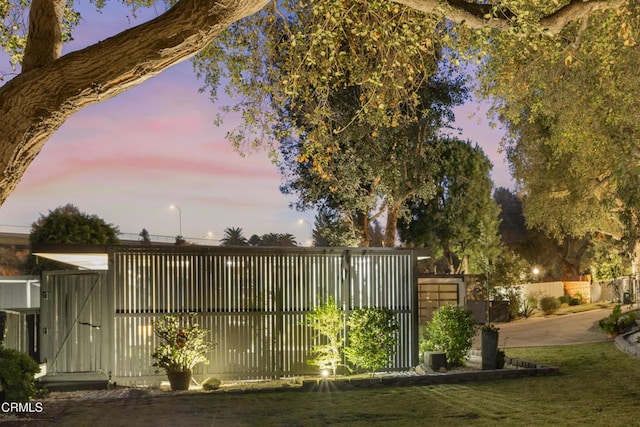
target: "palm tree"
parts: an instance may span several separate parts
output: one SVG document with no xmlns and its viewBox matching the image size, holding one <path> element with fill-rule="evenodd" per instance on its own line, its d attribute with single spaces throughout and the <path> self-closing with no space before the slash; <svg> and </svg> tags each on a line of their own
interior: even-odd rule
<svg viewBox="0 0 640 427">
<path fill-rule="evenodd" d="M 280 234 L 278 240 L 278 246 L 297 246 L 297 242 L 295 236 L 289 233 L 285 233 L 287 234 Z"/>
<path fill-rule="evenodd" d="M 243 232 L 242 228 L 231 227 L 224 229 L 224 236 L 221 240 L 221 246 L 247 246 L 248 244 L 247 238 L 243 236 Z"/>
<path fill-rule="evenodd" d="M 288 233 L 284 234 L 278 233 L 268 233 L 261 236 L 259 246 L 270 246 L 287 247 L 298 246 L 294 236 Z"/>
</svg>

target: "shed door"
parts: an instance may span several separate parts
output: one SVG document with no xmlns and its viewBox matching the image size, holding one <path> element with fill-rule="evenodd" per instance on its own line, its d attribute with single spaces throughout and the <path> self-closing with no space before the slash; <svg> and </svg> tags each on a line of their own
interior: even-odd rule
<svg viewBox="0 0 640 427">
<path fill-rule="evenodd" d="M 48 272 L 43 275 L 41 302 L 41 358 L 47 365 L 47 373 L 103 372 L 102 345 L 103 326 L 105 326 L 106 300 L 105 290 L 106 272 Z"/>
</svg>

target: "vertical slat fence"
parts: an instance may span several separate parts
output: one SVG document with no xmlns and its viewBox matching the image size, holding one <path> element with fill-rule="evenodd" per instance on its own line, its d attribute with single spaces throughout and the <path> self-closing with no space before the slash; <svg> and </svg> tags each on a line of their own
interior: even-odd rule
<svg viewBox="0 0 640 427">
<path fill-rule="evenodd" d="M 196 321 L 211 331 L 211 340 L 217 344 L 209 355 L 209 364 L 197 367 L 196 375 L 238 379 L 282 377 L 317 373 L 317 368 L 308 364 L 311 349 L 315 342 L 312 331 L 305 324 L 306 315 L 331 295 L 346 312 L 363 307 L 387 307 L 394 311 L 401 328 L 397 351 L 387 369 L 402 370 L 417 366 L 417 336 L 416 289 L 413 271 L 413 256 L 410 251 L 349 249 L 287 250 L 282 249 L 114 247 L 111 253 L 113 268 L 110 285 L 115 307 L 113 331 L 115 350 L 113 376 L 121 382 L 144 382 L 157 375 L 151 354 L 158 342 L 152 332 L 153 321 L 165 314 L 195 313 Z"/>
</svg>

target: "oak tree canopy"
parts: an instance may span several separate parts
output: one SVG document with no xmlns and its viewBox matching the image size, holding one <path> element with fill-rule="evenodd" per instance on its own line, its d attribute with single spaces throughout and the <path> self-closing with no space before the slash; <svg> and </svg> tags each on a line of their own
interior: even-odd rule
<svg viewBox="0 0 640 427">
<path fill-rule="evenodd" d="M 78 22 L 72 3 L 65 0 L 0 0 L 0 43 L 18 65 L 19 72 L 13 77 L 6 76 L 0 92 L 0 205 L 7 198 L 48 139 L 69 116 L 86 106 L 111 98 L 205 49 L 233 23 L 243 26 L 243 19 L 261 11 L 275 23 L 286 21 L 277 3 L 264 0 L 180 0 L 156 18 L 80 50 L 61 55 L 61 48 Z M 591 18 L 612 21 L 611 26 L 625 21 L 627 15 L 636 9 L 632 2 L 617 0 L 543 0 L 537 1 L 511 0 L 478 4 L 463 0 L 380 0 L 370 2 L 406 14 L 422 13 L 425 28 L 410 27 L 400 33 L 408 43 L 428 52 L 436 45 L 458 46 L 461 53 L 481 59 L 491 41 L 500 33 L 515 40 L 526 40 L 532 49 L 539 45 L 556 47 L 558 38 L 564 40 L 563 30 L 575 22 L 574 33 L 579 39 L 581 23 Z M 326 45 L 326 61 L 308 66 L 321 66 L 335 74 L 344 62 L 338 46 L 331 46 L 331 23 L 333 19 L 352 19 L 355 32 L 366 30 L 368 35 L 357 36 L 373 50 L 388 48 L 376 45 L 375 21 L 369 21 L 370 16 L 349 15 L 348 4 L 361 2 L 318 0 L 303 3 L 326 8 L 324 25 L 316 32 L 320 39 L 292 33 L 290 41 L 310 48 L 315 41 Z M 410 64 L 380 61 L 380 72 L 369 77 L 370 81 L 358 80 L 372 87 L 362 104 L 373 109 L 379 105 L 377 85 L 394 82 L 386 79 L 392 74 L 413 73 Z M 634 26 L 624 27 L 620 23 L 619 30 L 626 34 L 621 41 L 633 39 Z M 156 3 L 146 0 L 128 2 L 133 8 Z M 456 29 L 453 36 L 441 30 L 443 26 Z M 103 0 L 97 0 L 96 7 L 108 7 Z M 384 119 L 393 120 L 393 115 L 385 114 Z M 426 27 L 429 37 L 421 33 Z"/>
</svg>

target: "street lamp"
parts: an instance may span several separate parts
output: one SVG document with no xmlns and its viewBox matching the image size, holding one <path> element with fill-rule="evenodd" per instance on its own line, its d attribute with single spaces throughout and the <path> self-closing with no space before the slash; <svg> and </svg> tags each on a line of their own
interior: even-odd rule
<svg viewBox="0 0 640 427">
<path fill-rule="evenodd" d="M 310 231 L 310 242 L 309 246 L 312 246 L 313 244 L 313 226 L 309 221 L 302 219 L 298 219 L 297 223 L 301 225 L 305 223 L 307 223 L 309 227 Z"/>
<path fill-rule="evenodd" d="M 182 213 L 181 208 L 177 206 L 172 204 L 171 206 L 170 204 L 170 209 L 174 210 L 178 210 L 179 214 L 179 236 L 182 236 Z"/>
<path fill-rule="evenodd" d="M 540 273 L 540 269 L 538 267 L 534 267 L 532 270 L 532 274 L 534 275 L 534 279 L 537 283 L 538 281 L 538 276 Z"/>
</svg>

